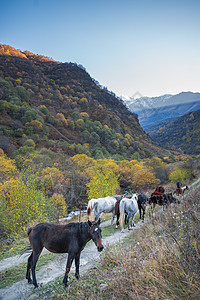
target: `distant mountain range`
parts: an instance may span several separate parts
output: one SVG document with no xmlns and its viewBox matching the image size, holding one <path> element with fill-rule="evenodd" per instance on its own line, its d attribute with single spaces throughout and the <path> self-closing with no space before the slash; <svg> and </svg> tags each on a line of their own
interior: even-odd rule
<svg viewBox="0 0 200 300">
<path fill-rule="evenodd" d="M 126 97 L 122 97 L 122 99 L 130 111 L 138 114 L 139 121 L 141 125 L 145 130 L 146 132 L 150 133 L 153 127 L 159 127 L 159 122 L 162 126 L 166 122 L 170 120 L 174 119 L 190 112 L 200 109 L 200 93 L 184 92 L 176 95 L 172 95 L 168 94 L 158 97 L 143 97 L 135 99 Z"/>
</svg>

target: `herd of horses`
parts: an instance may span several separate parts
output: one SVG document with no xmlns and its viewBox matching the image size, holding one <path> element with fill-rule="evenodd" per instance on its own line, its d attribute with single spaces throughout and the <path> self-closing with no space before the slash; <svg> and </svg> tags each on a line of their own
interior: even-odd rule
<svg viewBox="0 0 200 300">
<path fill-rule="evenodd" d="M 140 217 L 144 222 L 145 209 L 148 204 L 154 209 L 157 204 L 163 207 L 163 209 L 168 207 L 169 204 L 174 203 L 180 199 L 180 196 L 183 197 L 184 193 L 188 188 L 188 186 L 182 187 L 177 187 L 176 191 L 172 194 L 173 193 L 165 193 L 165 190 L 163 186 L 157 186 L 155 190 L 148 199 L 145 193 L 137 194 L 111 196 L 113 197 L 109 196 L 103 198 L 93 199 L 89 200 L 87 208 L 87 215 L 96 221 L 97 221 L 102 213 L 112 213 L 111 226 L 114 222 L 115 215 L 117 216 L 116 227 L 121 226 L 121 232 L 125 231 L 124 230 L 123 226 L 125 218 L 125 224 L 127 224 L 129 229 L 135 226 L 134 223 L 135 216 L 139 211 Z M 130 228 L 129 221 L 132 216 L 132 223 Z"/>
<path fill-rule="evenodd" d="M 121 226 L 121 231 L 124 232 L 124 218 L 127 225 L 128 223 L 128 230 L 135 226 L 134 221 L 135 217 L 138 212 L 140 213 L 140 219 L 144 220 L 145 211 L 148 204 L 153 206 L 153 209 L 156 204 L 166 207 L 171 203 L 176 202 L 179 195 L 183 196 L 184 192 L 188 187 L 177 187 L 175 194 L 165 192 L 163 186 L 158 186 L 149 198 L 143 193 L 137 194 L 112 196 L 104 197 L 106 198 L 93 199 L 88 202 L 87 213 L 88 217 L 94 216 L 94 221 L 88 220 L 88 222 L 71 223 L 67 224 L 39 223 L 34 227 L 28 229 L 28 235 L 31 247 L 28 249 L 32 251 L 28 259 L 26 277 L 28 283 L 33 284 L 36 289 L 38 285 L 36 278 L 35 270 L 38 259 L 44 247 L 51 252 L 56 253 L 68 253 L 65 276 L 64 274 L 63 284 L 67 287 L 68 285 L 68 276 L 73 261 L 75 260 L 75 276 L 78 280 L 79 276 L 80 255 L 85 246 L 88 241 L 93 240 L 99 252 L 103 250 L 103 245 L 100 224 L 100 215 L 103 213 L 112 213 L 112 217 L 111 224 L 113 224 L 115 215 L 117 216 L 116 226 Z M 130 228 L 129 221 L 132 216 L 132 223 Z M 32 280 L 31 277 L 31 271 L 32 273 Z"/>
</svg>

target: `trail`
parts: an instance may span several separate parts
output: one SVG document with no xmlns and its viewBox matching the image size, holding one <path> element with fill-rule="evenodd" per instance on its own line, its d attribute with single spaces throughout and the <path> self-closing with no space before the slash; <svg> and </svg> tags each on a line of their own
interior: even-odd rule
<svg viewBox="0 0 200 300">
<path fill-rule="evenodd" d="M 65 270 L 67 258 L 67 254 L 58 254 L 57 257 L 44 266 L 40 270 L 36 270 L 36 274 L 38 283 L 44 285 L 48 283 L 53 282 L 57 277 L 62 276 L 64 277 Z M 34 297 L 34 289 L 33 285 L 29 285 L 26 279 L 15 283 L 11 286 L 0 290 L 0 299 L 5 300 L 15 300 L 32 299 L 29 297 Z M 100 260 L 101 253 L 98 252 L 94 243 L 90 242 L 84 249 L 81 253 L 80 262 L 80 275 L 84 274 L 88 270 L 96 266 Z M 129 231 L 125 228 L 125 232 L 117 231 L 113 234 L 103 239 L 103 243 L 104 247 L 108 247 L 108 246 L 122 241 L 122 239 L 129 235 L 133 231 Z M 1 269 L 13 266 L 27 261 L 27 254 L 21 257 L 19 262 L 19 256 L 12 257 L 1 261 Z M 101 228 L 110 225 L 110 220 L 101 224 Z M 73 261 L 70 273 L 71 274 L 75 272 L 75 266 Z M 145 223 L 138 222 L 136 226 L 133 230 L 135 230 Z M 33 296 L 31 295 L 33 292 Z"/>
</svg>

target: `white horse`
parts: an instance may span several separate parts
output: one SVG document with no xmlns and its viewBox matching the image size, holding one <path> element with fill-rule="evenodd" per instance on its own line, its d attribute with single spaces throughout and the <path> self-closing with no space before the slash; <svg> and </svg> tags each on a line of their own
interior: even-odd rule
<svg viewBox="0 0 200 300">
<path fill-rule="evenodd" d="M 103 213 L 108 213 L 112 212 L 112 217 L 111 224 L 112 226 L 114 222 L 115 212 L 115 207 L 116 199 L 117 198 L 108 196 L 104 198 L 94 199 L 89 200 L 87 210 L 87 215 L 90 216 L 91 214 L 95 214 L 95 221 L 99 219 L 100 215 Z"/>
<path fill-rule="evenodd" d="M 120 220 L 121 232 L 124 232 L 123 224 L 124 222 L 124 217 L 126 213 L 127 215 L 127 219 L 128 227 L 129 231 L 131 229 L 129 225 L 129 221 L 132 216 L 132 227 L 134 227 L 134 220 L 137 213 L 139 213 L 138 204 L 137 202 L 138 198 L 137 194 L 133 194 L 131 199 L 127 198 L 122 198 L 121 202 L 120 203 Z"/>
</svg>

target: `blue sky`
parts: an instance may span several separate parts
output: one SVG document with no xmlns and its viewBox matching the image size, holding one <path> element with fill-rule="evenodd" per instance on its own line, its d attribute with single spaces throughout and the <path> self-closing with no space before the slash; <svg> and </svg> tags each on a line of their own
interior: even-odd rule
<svg viewBox="0 0 200 300">
<path fill-rule="evenodd" d="M 4 0 L 0 0 L 0 43 L 10 45 L 23 51 L 28 50 L 34 53 L 45 55 L 62 62 L 75 62 L 84 66 L 93 78 L 117 94 L 131 96 L 138 92 L 143 96 L 157 96 L 168 93 L 175 94 L 184 91 L 200 92 L 200 0 L 191 0 L 187 1 L 181 0 L 168 1 L 140 0 L 105 0 L 99 1 L 81 0 Z"/>
</svg>

